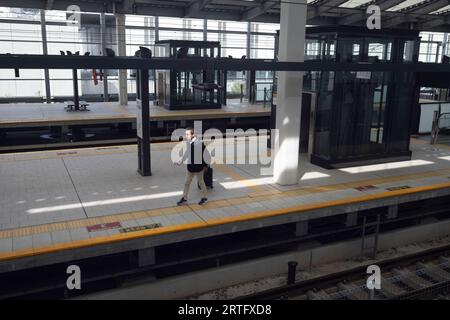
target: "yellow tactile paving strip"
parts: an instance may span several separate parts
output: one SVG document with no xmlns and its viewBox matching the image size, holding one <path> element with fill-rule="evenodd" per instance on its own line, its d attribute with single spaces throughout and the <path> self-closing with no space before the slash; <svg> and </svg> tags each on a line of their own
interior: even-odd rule
<svg viewBox="0 0 450 320">
<path fill-rule="evenodd" d="M 121 241 L 137 239 L 150 236 L 191 230 L 225 224 L 251 220 L 292 213 L 297 213 L 335 206 L 345 205 L 386 198 L 396 197 L 421 192 L 450 188 L 450 182 L 427 186 L 384 192 L 377 194 L 363 195 L 359 197 L 349 197 L 331 201 L 326 201 L 318 204 L 302 205 L 274 210 L 265 210 L 233 217 L 221 218 L 198 222 L 183 224 L 133 232 L 93 238 L 46 246 L 37 248 L 23 249 L 12 252 L 0 253 L 0 261 L 22 258 L 49 253 L 53 253 L 65 250 L 75 249 L 85 247 L 115 243 Z"/>
<path fill-rule="evenodd" d="M 235 168 L 222 165 L 213 166 L 253 191 L 242 197 L 225 200 L 211 201 L 205 205 L 201 206 L 193 204 L 187 206 L 166 208 L 119 214 L 32 226 L 0 231 L 0 238 L 18 237 L 63 230 L 69 230 L 81 228 L 93 225 L 142 219 L 151 217 L 190 212 L 195 213 L 196 210 L 201 210 L 232 206 L 242 204 L 256 203 L 265 200 L 277 199 L 324 192 L 349 189 L 363 186 L 440 176 L 450 175 L 450 169 L 430 171 L 426 172 L 393 176 L 382 178 L 339 183 L 312 187 L 301 187 L 287 191 L 281 191 L 270 185 L 257 185 L 237 172 Z M 218 224 L 242 221 L 283 214 L 313 210 L 333 206 L 355 203 L 424 191 L 441 189 L 450 187 L 450 182 L 427 186 L 379 193 L 346 198 L 307 205 L 303 205 L 275 210 L 267 210 L 250 213 L 237 216 L 196 222 L 127 233 L 58 244 L 40 248 L 22 250 L 6 253 L 0 253 L 0 260 L 7 260 L 31 255 L 58 251 L 67 249 L 118 241 L 171 232 L 186 230 Z M 26 155 L 23 160 L 45 159 L 72 156 L 86 156 L 102 154 L 113 154 L 131 152 L 136 152 L 136 145 L 111 147 L 77 149 L 60 151 L 50 151 L 15 154 L 15 156 Z M 169 150 L 174 144 L 170 142 L 152 145 L 159 150 Z M 17 161 L 17 158 L 9 158 L 0 156 L 0 161 Z M 419 144 L 424 142 L 418 139 Z M 442 146 L 434 145 L 438 148 Z"/>
<path fill-rule="evenodd" d="M 138 219 L 142 219 L 150 217 L 180 213 L 192 211 L 187 205 L 182 207 L 170 207 L 166 208 L 120 214 L 92 218 L 88 218 L 69 221 L 32 226 L 0 231 L 0 238 L 27 236 L 40 233 L 46 233 L 55 231 L 76 229 L 93 225 L 115 222 L 119 222 Z"/>
<path fill-rule="evenodd" d="M 369 185 L 409 180 L 450 174 L 450 169 L 431 171 L 426 172 L 393 176 L 368 180 L 362 180 L 311 187 L 300 187 L 287 191 L 281 191 L 269 185 L 260 186 L 256 185 L 250 180 L 242 176 L 230 167 L 223 165 L 215 165 L 214 168 L 221 171 L 235 181 L 239 181 L 245 186 L 253 190 L 253 192 L 244 197 L 228 200 L 223 200 L 211 201 L 207 204 L 201 207 L 192 203 L 189 207 L 194 210 L 223 207 L 244 203 L 255 202 L 276 198 L 321 193 L 321 192 L 341 190 Z M 44 232 L 72 229 L 89 226 L 90 225 L 129 220 L 176 213 L 187 207 L 169 207 L 167 208 L 106 216 L 95 218 L 89 218 L 59 223 L 55 223 L 39 226 L 38 230 L 36 226 L 14 229 L 13 236 L 24 236 Z M 46 159 L 75 156 L 103 155 L 132 152 L 136 150 L 136 146 L 125 146 L 128 148 L 118 147 L 90 148 L 59 151 L 45 151 L 46 155 L 40 155 L 44 152 L 36 152 L 36 156 L 29 157 L 20 160 L 29 160 Z M 156 144 L 159 150 L 166 150 L 171 149 L 172 142 Z M 10 236 L 11 230 L 0 231 L 0 238 L 4 238 Z M 17 161 L 17 159 L 4 159 L 0 158 L 0 161 Z"/>
<path fill-rule="evenodd" d="M 41 233 L 63 230 L 68 230 L 86 227 L 91 225 L 140 219 L 151 217 L 187 212 L 191 211 L 209 209 L 232 206 L 247 203 L 257 203 L 263 200 L 277 199 L 324 192 L 341 190 L 369 185 L 410 180 L 429 177 L 440 176 L 450 174 L 450 169 L 403 175 L 369 180 L 363 180 L 346 183 L 325 185 L 313 187 L 307 187 L 286 191 L 280 191 L 274 188 L 263 189 L 259 186 L 255 186 L 249 181 L 247 181 L 249 188 L 256 189 L 256 192 L 238 198 L 210 201 L 206 204 L 201 206 L 194 204 L 178 207 L 178 206 L 142 211 L 110 215 L 100 217 L 79 219 L 70 221 L 46 224 L 0 231 L 0 238 L 5 238 L 13 236 L 26 236 Z M 227 169 L 224 173 L 229 174 L 233 174 L 236 180 L 246 181 L 244 177 L 232 170 L 224 166 L 219 170 Z"/>
<path fill-rule="evenodd" d="M 344 182 L 340 183 L 321 186 L 305 188 L 299 186 L 298 189 L 293 189 L 294 191 L 303 190 L 309 193 L 318 192 L 328 191 L 339 190 L 350 188 L 354 188 L 362 186 L 395 182 L 418 179 L 423 178 L 440 176 L 444 176 L 450 173 L 450 169 L 439 169 L 441 170 L 436 170 L 424 172 L 408 174 L 392 176 L 380 178 L 364 180 L 360 180 L 349 182 Z"/>
</svg>

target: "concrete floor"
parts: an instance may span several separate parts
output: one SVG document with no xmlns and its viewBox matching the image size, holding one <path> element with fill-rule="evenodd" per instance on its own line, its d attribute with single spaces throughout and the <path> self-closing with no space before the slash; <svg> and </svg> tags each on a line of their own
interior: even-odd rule
<svg viewBox="0 0 450 320">
<path fill-rule="evenodd" d="M 136 105 L 134 101 L 130 101 L 127 106 L 121 106 L 116 102 L 92 102 L 87 108 L 91 111 L 81 112 L 68 112 L 64 109 L 65 103 L 59 103 L 47 104 L 41 103 L 30 103 L 0 104 L 0 128 L 40 126 L 45 125 L 93 123 L 125 121 L 133 121 L 136 117 Z M 237 116 L 241 117 L 250 116 L 254 117 L 270 115 L 270 109 L 261 105 L 250 105 L 247 103 L 242 103 L 237 99 L 229 99 L 227 105 L 219 109 L 190 110 L 184 111 L 185 110 L 170 111 L 161 106 L 151 105 L 150 113 L 152 118 L 156 121 L 179 119 L 177 120 L 217 118 L 229 118 L 233 116 Z"/>
<path fill-rule="evenodd" d="M 431 146 L 419 140 L 412 140 L 413 159 L 409 161 L 331 170 L 324 169 L 306 162 L 306 155 L 301 155 L 299 185 L 283 187 L 273 183 L 271 176 L 261 176 L 260 166 L 255 164 L 224 164 L 214 165 L 214 189 L 209 192 L 209 204 L 201 207 L 195 203 L 201 198 L 194 181 L 188 206 L 176 207 L 175 203 L 180 198 L 186 167 L 172 164 L 170 154 L 173 144 L 157 144 L 152 146 L 152 177 L 142 177 L 137 172 L 136 146 L 81 149 L 0 155 L 0 252 L 14 252 L 22 249 L 39 247 L 104 236 L 111 236 L 121 232 L 120 228 L 142 226 L 157 223 L 162 227 L 183 225 L 191 223 L 208 224 L 221 219 L 241 218 L 247 216 L 261 217 L 275 210 L 297 208 L 338 200 L 344 201 L 366 195 L 381 194 L 399 187 L 413 188 L 449 182 L 450 170 L 450 148 L 443 146 Z M 88 227 L 108 222 L 118 222 L 119 226 L 88 232 Z M 242 141 L 237 148 L 245 148 L 246 144 Z M 361 188 L 368 185 L 373 187 Z"/>
</svg>

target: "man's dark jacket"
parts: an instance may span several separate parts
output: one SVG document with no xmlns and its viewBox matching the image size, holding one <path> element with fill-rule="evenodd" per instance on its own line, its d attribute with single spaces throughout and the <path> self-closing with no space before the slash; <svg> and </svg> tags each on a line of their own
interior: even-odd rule
<svg viewBox="0 0 450 320">
<path fill-rule="evenodd" d="M 209 153 L 204 151 L 206 148 L 202 141 L 196 139 L 194 142 L 190 143 L 190 146 L 185 154 L 183 161 L 188 158 L 187 169 L 190 172 L 199 172 L 209 165 L 210 161 L 210 157 L 208 157 Z"/>
</svg>

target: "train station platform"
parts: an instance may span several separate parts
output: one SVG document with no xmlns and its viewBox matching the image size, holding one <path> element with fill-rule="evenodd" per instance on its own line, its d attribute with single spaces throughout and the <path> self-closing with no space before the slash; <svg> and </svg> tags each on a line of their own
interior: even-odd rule
<svg viewBox="0 0 450 320">
<path fill-rule="evenodd" d="M 214 187 L 209 193 L 209 202 L 202 206 L 196 205 L 201 196 L 193 182 L 187 205 L 177 206 L 185 176 L 185 167 L 172 164 L 170 156 L 174 143 L 152 144 L 152 177 L 142 177 L 136 172 L 137 164 L 136 145 L 6 154 L 0 157 L 0 273 L 103 255 L 140 249 L 286 223 L 290 223 L 417 200 L 450 195 L 450 147 L 430 144 L 412 138 L 413 159 L 409 161 L 327 170 L 309 163 L 304 154 L 300 155 L 300 179 L 298 185 L 282 187 L 272 182 L 272 176 L 262 176 L 259 164 L 214 164 Z M 246 142 L 239 142 L 243 148 L 255 142 L 252 137 Z"/>
<path fill-rule="evenodd" d="M 0 129 L 13 128 L 29 128 L 47 126 L 80 125 L 115 123 L 134 122 L 136 118 L 136 106 L 135 101 L 130 101 L 127 106 L 121 106 L 116 102 L 90 102 L 88 107 L 89 111 L 66 112 L 64 103 L 53 103 L 49 104 L 41 103 L 14 103 L 0 104 Z M 240 102 L 239 99 L 228 99 L 227 105 L 220 109 L 176 110 L 168 110 L 160 106 L 151 104 L 151 109 L 150 113 L 152 121 L 163 121 L 209 119 L 224 119 L 241 117 L 243 118 L 250 117 L 254 118 L 261 117 L 269 117 L 271 114 L 269 102 L 265 108 L 262 104 L 250 104 L 246 102 Z M 438 103 L 438 101 L 424 99 L 420 99 L 420 104 Z"/>
<path fill-rule="evenodd" d="M 66 112 L 64 103 L 54 103 L 50 104 L 34 103 L 0 104 L 0 129 L 5 128 L 27 128 L 48 126 L 81 125 L 115 123 L 134 122 L 136 118 L 136 106 L 135 101 L 130 101 L 127 106 L 121 106 L 116 102 L 90 102 L 88 107 L 89 111 Z M 242 117 L 266 117 L 270 116 L 270 107 L 265 107 L 261 104 L 253 105 L 235 100 L 230 99 L 227 105 L 219 109 L 205 109 L 180 111 L 176 110 L 167 110 L 161 106 L 151 105 L 150 115 L 152 121 L 185 120 L 208 119 L 224 119 Z"/>
</svg>

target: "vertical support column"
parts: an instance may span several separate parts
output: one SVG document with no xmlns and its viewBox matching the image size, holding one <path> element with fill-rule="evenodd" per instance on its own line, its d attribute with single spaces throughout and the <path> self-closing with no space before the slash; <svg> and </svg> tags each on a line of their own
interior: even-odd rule
<svg viewBox="0 0 450 320">
<path fill-rule="evenodd" d="M 157 16 L 155 16 L 155 21 L 154 19 L 155 27 L 155 42 L 158 41 L 159 41 L 159 17 Z"/>
<path fill-rule="evenodd" d="M 388 219 L 394 219 L 398 217 L 398 205 L 396 204 L 388 207 L 387 218 Z"/>
<path fill-rule="evenodd" d="M 147 248 L 138 250 L 137 255 L 138 265 L 139 267 L 143 267 L 155 264 L 156 260 L 155 259 L 155 248 L 153 247 L 149 247 L 151 248 Z"/>
<path fill-rule="evenodd" d="M 203 19 L 203 41 L 207 41 L 207 19 Z M 203 50 L 203 56 L 207 56 L 208 52 L 206 48 L 204 49 Z"/>
<path fill-rule="evenodd" d="M 300 221 L 296 222 L 295 234 L 297 237 L 304 236 L 308 234 L 309 221 L 307 220 L 303 221 Z"/>
<path fill-rule="evenodd" d="M 151 23 L 150 22 L 150 18 L 152 17 L 144 17 L 144 45 L 149 45 L 149 40 L 152 35 L 152 30 L 150 30 Z"/>
<path fill-rule="evenodd" d="M 445 54 L 447 49 L 448 33 L 444 33 L 443 38 L 442 46 L 441 59 L 442 59 Z"/>
<path fill-rule="evenodd" d="M 203 41 L 207 41 L 207 19 L 203 19 Z"/>
<path fill-rule="evenodd" d="M 151 16 L 153 17 L 144 17 L 144 42 L 145 46 L 148 46 L 157 41 L 156 23 L 157 17 Z M 151 71 L 153 83 L 153 100 L 154 102 L 157 98 L 156 93 L 157 91 L 156 70 Z M 156 49 L 154 46 L 153 52 L 153 56 L 157 56 Z"/>
<path fill-rule="evenodd" d="M 115 13 L 116 21 L 116 34 L 117 44 L 118 56 L 126 56 L 126 43 L 125 20 L 125 14 L 121 14 Z M 121 69 L 118 71 L 119 89 L 119 102 L 122 107 L 128 104 L 127 78 L 127 69 Z"/>
<path fill-rule="evenodd" d="M 290 185 L 297 184 L 298 180 L 299 149 L 300 129 L 301 100 L 302 94 L 302 72 L 280 72 L 278 78 L 276 125 L 278 131 L 275 136 L 274 178 L 275 182 L 281 185 Z M 279 61 L 302 62 L 304 59 L 304 48 L 307 6 L 307 0 L 293 0 L 281 3 L 279 50 Z"/>
<path fill-rule="evenodd" d="M 353 213 L 348 213 L 346 217 L 346 223 L 345 221 L 346 227 L 352 227 L 357 225 L 358 217 L 358 212 L 351 212 Z"/>
<path fill-rule="evenodd" d="M 246 49 L 246 55 L 249 60 L 251 57 L 251 22 L 247 22 Z M 246 71 L 246 91 L 247 99 L 250 101 L 252 94 L 252 89 L 251 75 L 251 71 Z M 239 58 L 241 57 L 237 57 L 235 58 Z"/>
<path fill-rule="evenodd" d="M 76 69 L 72 69 L 73 77 L 73 93 L 74 97 L 73 98 L 74 106 L 74 110 L 78 111 L 80 109 L 79 102 L 79 98 L 78 79 L 78 73 L 77 75 L 78 70 Z"/>
<path fill-rule="evenodd" d="M 372 255 L 372 259 L 376 259 L 378 250 L 379 234 L 381 218 L 381 214 L 379 213 L 378 213 L 375 227 L 374 244 Z"/>
<path fill-rule="evenodd" d="M 360 258 L 363 259 L 364 259 L 365 248 L 366 234 L 366 224 L 367 218 L 365 215 L 363 216 L 362 229 L 361 243 L 361 247 Z"/>
<path fill-rule="evenodd" d="M 102 55 L 106 57 L 106 20 L 105 15 L 104 13 L 100 13 L 100 33 L 101 45 Z M 108 87 L 108 83 L 107 70 L 103 70 L 103 84 L 104 100 L 106 103 L 109 99 Z"/>
<path fill-rule="evenodd" d="M 257 99 L 256 98 L 257 94 L 256 79 L 256 71 L 254 70 L 251 70 L 247 71 L 247 88 L 249 88 L 248 99 L 249 103 L 253 104 L 256 103 Z"/>
<path fill-rule="evenodd" d="M 45 10 L 41 9 L 40 12 L 41 33 L 42 41 L 42 45 L 43 55 L 48 55 L 47 37 L 46 28 Z M 49 76 L 49 69 L 44 69 L 45 88 L 46 96 L 46 102 L 49 103 L 51 102 L 51 92 Z"/>
<path fill-rule="evenodd" d="M 150 142 L 150 117 L 149 94 L 149 69 L 138 69 L 136 73 L 137 79 L 136 94 L 137 118 L 137 135 L 138 157 L 138 172 L 143 176 L 151 176 L 151 165 Z"/>
</svg>

